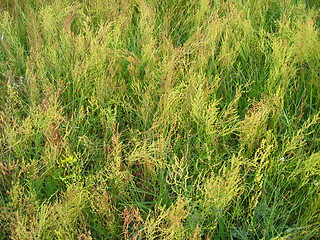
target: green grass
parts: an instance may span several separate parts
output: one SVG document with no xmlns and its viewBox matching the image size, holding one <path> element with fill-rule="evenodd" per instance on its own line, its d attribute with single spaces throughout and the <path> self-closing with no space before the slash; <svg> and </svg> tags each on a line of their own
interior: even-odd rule
<svg viewBox="0 0 320 240">
<path fill-rule="evenodd" d="M 3 0 L 0 6 L 0 239 L 263 239 L 320 239 L 320 53 L 320 6 L 318 1 L 286 0 L 204 0 L 200 1 L 182 0 L 155 1 L 139 0 L 94 0 Z"/>
</svg>

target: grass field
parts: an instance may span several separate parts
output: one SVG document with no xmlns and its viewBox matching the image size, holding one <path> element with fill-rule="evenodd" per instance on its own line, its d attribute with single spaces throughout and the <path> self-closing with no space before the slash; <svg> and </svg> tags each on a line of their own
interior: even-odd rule
<svg viewBox="0 0 320 240">
<path fill-rule="evenodd" d="M 320 239 L 320 3 L 316 0 L 200 0 L 1 0 L 0 6 L 0 239 L 126 239 Z"/>
</svg>

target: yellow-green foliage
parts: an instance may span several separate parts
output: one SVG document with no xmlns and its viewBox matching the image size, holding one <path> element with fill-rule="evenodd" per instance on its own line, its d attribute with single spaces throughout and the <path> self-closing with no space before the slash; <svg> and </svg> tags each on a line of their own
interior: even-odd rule
<svg viewBox="0 0 320 240">
<path fill-rule="evenodd" d="M 320 4 L 314 0 L 110 0 L 1 0 L 0 8 L 0 239 L 313 239 L 320 238 L 319 202 L 320 176 L 319 158 L 320 54 Z"/>
</svg>

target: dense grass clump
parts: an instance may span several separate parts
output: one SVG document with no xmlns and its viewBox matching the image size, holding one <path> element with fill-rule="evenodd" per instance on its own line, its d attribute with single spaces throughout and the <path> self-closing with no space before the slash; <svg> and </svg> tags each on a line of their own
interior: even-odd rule
<svg viewBox="0 0 320 240">
<path fill-rule="evenodd" d="M 241 239 L 320 239 L 320 47 L 319 22 L 320 5 L 318 1 L 288 0 L 157 0 L 2 0 L 0 6 L 0 239 Z"/>
</svg>

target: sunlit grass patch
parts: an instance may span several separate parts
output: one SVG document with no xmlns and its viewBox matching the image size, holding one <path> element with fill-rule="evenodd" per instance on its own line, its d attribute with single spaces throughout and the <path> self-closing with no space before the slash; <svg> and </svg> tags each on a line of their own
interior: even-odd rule
<svg viewBox="0 0 320 240">
<path fill-rule="evenodd" d="M 320 238 L 319 201 L 319 146 L 320 67 L 319 3 L 309 0 L 277 1 L 273 0 L 161 1 L 108 1 L 94 0 L 24 1 L 4 0 L 0 5 L 0 239 L 304 239 Z"/>
</svg>

